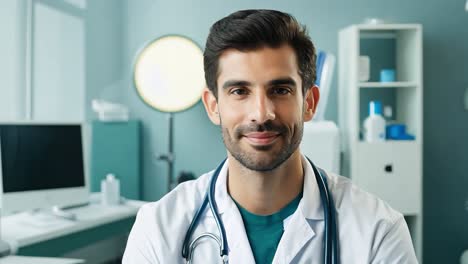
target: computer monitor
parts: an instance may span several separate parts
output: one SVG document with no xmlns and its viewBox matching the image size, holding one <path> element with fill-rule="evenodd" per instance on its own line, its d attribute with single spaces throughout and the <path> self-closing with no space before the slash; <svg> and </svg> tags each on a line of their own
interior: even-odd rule
<svg viewBox="0 0 468 264">
<path fill-rule="evenodd" d="M 60 207 L 85 203 L 89 200 L 89 193 L 84 144 L 83 129 L 82 123 L 64 124 L 26 123 L 0 123 L 0 185 L 3 191 L 2 215 L 25 210 L 49 208 L 53 206 Z"/>
</svg>

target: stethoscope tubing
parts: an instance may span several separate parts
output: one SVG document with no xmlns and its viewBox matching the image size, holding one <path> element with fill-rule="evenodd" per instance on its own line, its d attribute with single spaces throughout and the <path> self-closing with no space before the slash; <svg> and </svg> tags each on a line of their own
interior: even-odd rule
<svg viewBox="0 0 468 264">
<path fill-rule="evenodd" d="M 228 256 L 227 241 L 224 225 L 221 221 L 219 217 L 218 210 L 216 202 L 214 198 L 215 196 L 216 182 L 219 175 L 219 171 L 221 170 L 223 164 L 225 163 L 226 159 L 225 159 L 219 167 L 215 178 L 214 176 L 210 183 L 208 199 L 211 206 L 210 207 L 218 228 L 218 230 L 221 235 L 222 236 L 220 240 L 221 242 L 221 250 L 220 254 L 221 257 L 226 256 Z"/>
<path fill-rule="evenodd" d="M 339 264 L 339 254 L 337 236 L 338 238 L 338 231 L 336 227 L 336 211 L 332 196 L 329 192 L 327 180 L 323 174 L 327 174 L 322 170 L 317 168 L 308 157 L 307 159 L 310 163 L 315 175 L 318 184 L 322 205 L 324 212 L 324 236 L 323 247 L 325 263 L 330 263 Z M 224 159 L 215 171 L 210 182 L 208 190 L 199 209 L 197 211 L 191 223 L 184 239 L 182 251 L 182 255 L 184 259 L 191 261 L 189 252 L 191 243 L 189 243 L 196 226 L 197 225 L 202 214 L 208 205 L 210 205 L 210 209 L 213 215 L 219 232 L 222 237 L 214 239 L 220 244 L 220 255 L 224 260 L 228 260 L 228 248 L 226 234 L 224 226 L 219 216 L 217 205 L 215 199 L 215 190 L 217 179 L 226 159 Z"/>
</svg>

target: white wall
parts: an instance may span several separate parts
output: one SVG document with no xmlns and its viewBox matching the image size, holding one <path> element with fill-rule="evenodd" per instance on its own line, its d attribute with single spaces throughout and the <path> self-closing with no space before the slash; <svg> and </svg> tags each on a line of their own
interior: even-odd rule
<svg viewBox="0 0 468 264">
<path fill-rule="evenodd" d="M 85 25 L 84 16 L 80 16 L 79 8 L 74 13 L 66 12 L 70 10 L 44 4 L 39 1 L 33 1 L 33 15 L 32 70 L 33 74 L 32 83 L 32 118 L 36 120 L 71 121 L 84 121 L 85 85 Z"/>
<path fill-rule="evenodd" d="M 83 5 L 76 5 L 63 0 L 2 0 L 0 6 L 0 120 L 27 120 L 29 112 L 31 120 L 44 121 L 81 121 L 85 120 L 86 68 L 86 43 L 85 38 L 86 0 L 82 1 Z M 28 10 L 31 10 L 32 16 L 28 16 Z M 26 43 L 31 43 L 30 49 Z"/>
<path fill-rule="evenodd" d="M 24 87 L 24 40 L 24 34 L 24 30 L 22 1 L 16 1 L 9 0 L 5 1 L 0 1 L 0 32 L 1 36 L 0 43 L 0 120 L 10 119 L 17 119 L 24 115 L 24 109 L 19 106 L 23 103 L 24 97 L 22 87 Z"/>
</svg>

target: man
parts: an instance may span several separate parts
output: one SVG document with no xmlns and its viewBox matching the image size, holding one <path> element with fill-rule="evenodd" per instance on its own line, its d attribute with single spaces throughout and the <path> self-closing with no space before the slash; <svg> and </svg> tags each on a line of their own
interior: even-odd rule
<svg viewBox="0 0 468 264">
<path fill-rule="evenodd" d="M 220 219 L 225 226 L 229 263 L 324 263 L 324 209 L 313 167 L 301 153 L 299 147 L 303 132 L 303 123 L 312 119 L 319 99 L 319 90 L 315 84 L 315 49 L 304 28 L 290 15 L 273 10 L 244 10 L 232 14 L 215 23 L 210 30 L 204 54 L 205 76 L 208 88 L 203 93 L 202 98 L 207 114 L 213 123 L 220 126 L 227 151 L 227 161 L 223 164 L 216 183 L 214 196 Z M 336 210 L 340 259 L 342 263 L 417 263 L 408 229 L 403 216 L 378 199 L 359 189 L 344 177 L 324 173 Z M 210 172 L 193 181 L 182 184 L 160 200 L 142 207 L 129 237 L 123 263 L 186 263 L 182 254 L 183 242 L 190 224 L 205 197 L 214 172 Z M 214 240 L 203 236 L 192 252 L 193 263 L 221 263 L 219 244 Z M 220 237 L 220 233 L 209 206 L 200 217 L 190 241 L 207 232 Z"/>
</svg>

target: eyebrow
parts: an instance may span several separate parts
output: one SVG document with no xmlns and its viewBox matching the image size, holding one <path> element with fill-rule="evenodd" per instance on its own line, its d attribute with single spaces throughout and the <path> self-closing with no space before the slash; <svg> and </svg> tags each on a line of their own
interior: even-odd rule
<svg viewBox="0 0 468 264">
<path fill-rule="evenodd" d="M 284 77 L 286 78 L 281 78 L 272 80 L 267 83 L 268 86 L 283 85 L 290 85 L 296 87 L 297 85 L 295 81 L 292 78 L 288 77 Z M 230 87 L 237 86 L 251 86 L 252 84 L 251 82 L 240 80 L 228 80 L 222 85 L 223 89 L 226 89 Z"/>
<path fill-rule="evenodd" d="M 225 82 L 222 87 L 224 88 L 222 89 L 226 89 L 230 87 L 237 86 L 251 86 L 251 83 L 247 81 L 237 80 L 229 80 Z"/>
<path fill-rule="evenodd" d="M 283 78 L 281 78 L 272 80 L 268 82 L 269 87 L 270 86 L 281 85 L 289 85 L 294 87 L 298 86 L 297 85 L 293 78 L 287 77 Z"/>
</svg>

